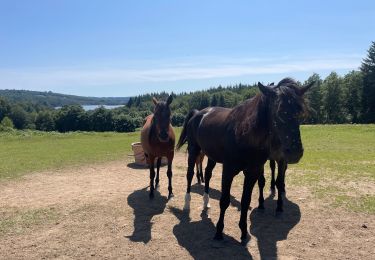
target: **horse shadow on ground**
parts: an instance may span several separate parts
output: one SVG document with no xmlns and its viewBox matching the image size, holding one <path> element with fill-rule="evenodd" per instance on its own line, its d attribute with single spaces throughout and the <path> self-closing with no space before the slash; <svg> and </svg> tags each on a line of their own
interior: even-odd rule
<svg viewBox="0 0 375 260">
<path fill-rule="evenodd" d="M 167 198 L 163 196 L 156 190 L 154 192 L 155 197 L 151 201 L 149 198 L 149 194 L 148 187 L 138 190 L 137 190 L 130 194 L 127 199 L 128 205 L 132 207 L 134 211 L 134 230 L 132 235 L 128 236 L 129 239 L 134 242 L 139 242 L 148 243 L 151 239 L 151 233 L 152 225 L 151 221 L 154 216 L 158 215 L 163 213 L 167 203 Z"/>
<path fill-rule="evenodd" d="M 177 217 L 180 222 L 173 227 L 173 232 L 180 246 L 184 247 L 189 252 L 193 259 L 252 259 L 251 255 L 246 247 L 242 246 L 240 242 L 233 238 L 224 234 L 224 241 L 215 241 L 213 238 L 213 234 L 215 234 L 216 228 L 214 224 L 209 217 L 207 210 L 203 210 L 201 214 L 201 220 L 192 222 L 188 214 L 190 213 L 171 206 L 170 211 Z"/>
<path fill-rule="evenodd" d="M 127 166 L 128 168 L 135 169 L 149 169 L 149 168 L 147 165 L 143 165 L 132 162 L 133 163 L 128 163 Z"/>
<path fill-rule="evenodd" d="M 256 209 L 251 212 L 250 219 L 251 224 L 250 231 L 251 235 L 257 238 L 258 247 L 261 259 L 278 259 L 277 248 L 277 241 L 281 241 L 286 239 L 290 231 L 297 225 L 301 218 L 301 214 L 299 206 L 286 198 L 283 199 L 283 205 L 284 211 L 280 217 L 275 217 L 275 209 L 273 208 L 277 202 L 273 200 L 273 196 L 269 196 L 265 201 L 265 206 L 266 210 L 262 212 L 257 211 Z"/>
<path fill-rule="evenodd" d="M 218 190 L 213 188 L 210 188 L 209 193 L 210 199 L 212 199 L 220 201 L 221 195 L 221 191 Z M 191 186 L 191 192 L 193 193 L 200 194 L 202 197 L 204 193 L 204 185 L 195 184 Z M 232 206 L 237 208 L 238 211 L 242 210 L 241 209 L 241 203 L 235 197 L 231 195 L 230 200 L 230 202 Z M 202 199 L 203 201 L 203 198 Z"/>
<path fill-rule="evenodd" d="M 129 163 L 128 162 L 127 167 L 133 169 L 138 169 L 136 170 L 140 169 L 144 170 L 145 169 L 149 169 L 149 166 L 147 165 L 140 164 L 132 162 L 133 163 Z M 161 164 L 161 168 L 165 167 L 166 165 L 167 167 L 167 163 L 162 162 L 164 163 Z"/>
</svg>

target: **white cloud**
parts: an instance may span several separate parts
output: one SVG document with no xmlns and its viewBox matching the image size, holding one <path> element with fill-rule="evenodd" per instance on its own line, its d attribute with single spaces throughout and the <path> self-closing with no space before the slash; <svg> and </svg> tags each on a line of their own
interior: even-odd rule
<svg viewBox="0 0 375 260">
<path fill-rule="evenodd" d="M 343 70 L 357 69 L 360 64 L 361 60 L 357 55 L 350 55 L 337 58 L 312 58 L 294 59 L 287 57 L 268 59 L 247 58 L 233 59 L 191 59 L 188 61 L 174 61 L 159 63 L 155 61 L 149 64 L 153 64 L 154 68 L 142 68 L 138 65 L 136 69 L 126 68 L 121 67 L 115 68 L 93 68 L 92 66 L 84 68 L 38 68 L 16 69 L 4 69 L 0 70 L 0 88 L 33 89 L 37 88 L 41 89 L 66 86 L 75 86 L 79 87 L 92 86 L 129 85 L 133 83 L 169 82 L 173 81 L 196 80 L 235 77 L 252 75 L 291 74 L 301 72 L 315 72 L 335 70 Z"/>
</svg>

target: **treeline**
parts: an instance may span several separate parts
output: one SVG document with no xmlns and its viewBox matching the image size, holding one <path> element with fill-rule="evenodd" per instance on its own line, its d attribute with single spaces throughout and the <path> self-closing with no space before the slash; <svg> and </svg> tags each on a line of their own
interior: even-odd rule
<svg viewBox="0 0 375 260">
<path fill-rule="evenodd" d="M 12 128 L 23 129 L 35 129 L 45 131 L 58 131 L 62 132 L 73 131 L 108 131 L 131 132 L 142 126 L 145 117 L 151 113 L 153 109 L 152 96 L 165 100 L 169 94 L 164 92 L 160 93 L 148 94 L 130 98 L 125 106 L 110 110 L 100 107 L 92 111 L 86 111 L 79 105 L 70 105 L 64 106 L 60 109 L 51 109 L 48 105 L 32 102 L 11 102 L 4 97 L 0 97 L 0 129 L 8 129 Z M 343 76 L 339 76 L 335 71 L 323 79 L 316 73 L 311 76 L 302 84 L 315 81 L 315 86 L 305 95 L 309 105 L 309 113 L 304 123 L 311 124 L 369 123 L 375 123 L 375 42 L 373 42 L 366 57 L 363 61 L 360 70 L 350 72 Z M 245 100 L 259 93 L 255 83 L 251 85 L 240 84 L 232 86 L 211 88 L 207 90 L 187 93 L 173 94 L 174 99 L 171 105 L 172 113 L 172 125 L 181 126 L 187 113 L 192 109 L 200 109 L 211 106 L 233 107 Z"/>
<path fill-rule="evenodd" d="M 0 96 L 6 98 L 9 102 L 16 103 L 18 102 L 39 105 L 52 108 L 57 107 L 61 107 L 65 105 L 74 105 L 78 104 L 83 105 L 121 105 L 126 104 L 129 98 L 127 97 L 87 97 L 55 93 L 50 91 L 46 92 L 37 91 L 21 90 L 10 90 L 6 89 L 4 90 L 0 90 Z"/>
</svg>

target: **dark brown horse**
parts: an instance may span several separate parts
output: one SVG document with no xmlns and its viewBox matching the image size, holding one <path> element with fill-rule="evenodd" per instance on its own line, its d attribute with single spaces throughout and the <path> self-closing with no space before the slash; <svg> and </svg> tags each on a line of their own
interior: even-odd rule
<svg viewBox="0 0 375 260">
<path fill-rule="evenodd" d="M 300 136 L 299 117 L 304 111 L 304 103 L 303 94 L 312 84 L 300 88 L 294 80 L 287 78 L 279 82 L 275 88 L 257 83 L 261 92 L 253 98 L 246 101 L 232 109 L 217 107 L 206 108 L 198 112 L 193 111 L 187 116 L 177 147 L 179 148 L 188 141 L 187 193 L 185 197 L 185 209 L 189 209 L 191 183 L 194 172 L 194 164 L 197 157 L 202 150 L 208 158 L 208 163 L 205 174 L 206 186 L 216 162 L 223 163 L 222 186 L 220 204 L 220 216 L 216 228 L 216 239 L 223 239 L 224 215 L 230 201 L 230 191 L 233 178 L 242 170 L 245 176 L 241 201 L 241 215 L 239 224 L 242 242 L 248 239 L 247 224 L 247 214 L 254 185 L 263 172 L 265 163 L 270 156 L 272 150 L 273 156 L 284 158 L 287 163 L 297 163 L 303 155 L 303 148 Z"/>
<path fill-rule="evenodd" d="M 167 174 L 169 183 L 168 188 L 169 192 L 168 199 L 173 196 L 172 187 L 172 163 L 174 156 L 175 135 L 171 123 L 171 114 L 170 105 L 172 101 L 172 96 L 169 96 L 166 102 L 156 100 L 156 98 L 153 98 L 153 102 L 155 106 L 154 113 L 146 118 L 146 121 L 141 131 L 141 144 L 148 162 L 149 162 L 150 174 L 150 198 L 154 198 L 154 192 L 155 186 L 158 187 L 159 181 L 159 171 L 162 157 L 167 157 L 168 161 L 168 165 Z M 157 157 L 157 174 L 154 187 L 155 169 L 155 160 Z"/>
</svg>

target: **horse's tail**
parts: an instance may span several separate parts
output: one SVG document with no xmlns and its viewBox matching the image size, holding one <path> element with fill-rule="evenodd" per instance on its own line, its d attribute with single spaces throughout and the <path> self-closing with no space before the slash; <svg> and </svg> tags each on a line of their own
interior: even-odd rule
<svg viewBox="0 0 375 260">
<path fill-rule="evenodd" d="M 189 112 L 189 113 L 186 117 L 184 122 L 182 131 L 180 137 L 176 146 L 176 150 L 179 150 L 187 141 L 187 127 L 188 123 L 193 116 L 197 113 L 198 113 L 198 110 L 194 109 Z"/>
</svg>

